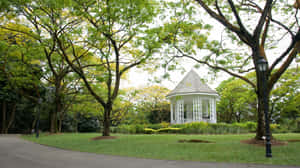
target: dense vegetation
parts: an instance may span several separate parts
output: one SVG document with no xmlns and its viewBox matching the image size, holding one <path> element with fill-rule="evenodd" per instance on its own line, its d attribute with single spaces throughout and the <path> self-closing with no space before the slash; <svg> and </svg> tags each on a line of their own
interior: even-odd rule
<svg viewBox="0 0 300 168">
<path fill-rule="evenodd" d="M 168 123 L 154 124 L 147 124 L 143 125 L 139 124 L 133 125 L 120 125 L 116 127 L 111 127 L 111 132 L 115 133 L 136 134 L 159 134 L 163 133 L 163 134 L 167 133 L 188 134 L 235 134 L 254 133 L 257 128 L 256 122 L 234 123 L 230 124 L 222 123 L 213 123 L 197 122 L 193 122 L 195 123 L 177 124 L 169 125 Z M 284 123 L 280 124 L 271 124 L 270 128 L 273 133 L 286 133 L 290 132 L 299 133 L 300 131 L 300 121 L 289 120 Z"/>
<path fill-rule="evenodd" d="M 120 89 L 121 81 L 125 80 L 131 68 L 141 68 L 146 71 L 153 72 L 161 67 L 168 72 L 177 70 L 183 56 L 199 63 L 195 66 L 206 65 L 211 72 L 224 71 L 235 77 L 222 82 L 217 89 L 221 96 L 218 105 L 218 122 L 235 123 L 250 121 L 258 123 L 256 131 L 258 139 L 264 134 L 261 77 L 265 76 L 268 80 L 267 92 L 270 99 L 270 120 L 287 131 L 294 131 L 298 129 L 300 106 L 299 69 L 296 58 L 299 57 L 300 35 L 298 22 L 298 17 L 289 17 L 299 15 L 299 6 L 293 6 L 291 1 L 286 2 L 269 0 L 256 3 L 246 0 L 249 4 L 238 1 L 219 2 L 197 0 L 164 2 L 152 0 L 113 0 L 107 1 L 95 0 L 69 1 L 61 0 L 31 0 L 21 1 L 17 0 L 5 1 L 0 0 L 0 7 L 0 122 L 0 133 L 29 133 L 36 129 L 53 133 L 60 132 L 79 132 L 102 131 L 103 136 L 108 136 L 110 132 L 125 127 L 134 127 L 155 124 L 169 121 L 169 105 L 164 96 L 170 91 L 166 88 L 155 85 L 139 88 Z M 221 23 L 226 28 L 225 35 L 221 42 L 213 39 L 209 36 L 213 27 L 197 14 L 206 13 Z M 220 131 L 222 126 L 225 130 L 230 127 L 235 129 L 236 125 L 218 124 L 210 124 L 206 129 L 195 125 L 195 130 L 182 126 L 173 126 L 184 132 L 196 133 L 239 132 L 237 131 Z M 257 62 L 262 56 L 269 64 L 268 72 L 264 74 L 257 71 Z M 283 51 L 274 51 L 281 39 L 290 40 L 289 46 Z M 280 20 L 276 20 L 277 15 L 271 15 L 272 10 L 286 14 Z M 275 57 L 268 60 L 268 54 L 274 52 Z M 201 55 L 202 51 L 208 55 Z M 238 46 L 238 51 L 233 45 Z M 163 77 L 169 77 L 167 73 Z"/>
</svg>

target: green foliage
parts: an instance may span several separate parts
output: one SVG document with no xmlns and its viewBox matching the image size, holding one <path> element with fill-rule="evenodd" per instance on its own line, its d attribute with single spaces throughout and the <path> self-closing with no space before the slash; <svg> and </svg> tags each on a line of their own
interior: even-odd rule
<svg viewBox="0 0 300 168">
<path fill-rule="evenodd" d="M 81 132 L 99 132 L 100 130 L 100 124 L 96 117 L 88 117 L 82 116 L 79 118 L 78 127 L 78 131 Z"/>
<path fill-rule="evenodd" d="M 156 131 L 159 133 L 180 133 L 182 129 L 180 128 L 173 128 L 170 127 L 166 128 L 161 128 Z"/>
<path fill-rule="evenodd" d="M 300 78 L 300 71 L 296 68 L 292 68 L 287 70 L 285 74 L 283 74 L 278 83 L 271 93 L 270 103 L 271 105 L 271 110 L 272 118 L 278 122 L 279 123 L 286 118 L 295 120 L 300 117 L 300 104 L 299 106 L 300 98 L 300 84 L 299 86 Z"/>
<path fill-rule="evenodd" d="M 222 122 L 231 123 L 235 122 L 256 121 L 256 112 L 257 104 L 256 95 L 253 89 L 245 82 L 240 79 L 231 78 L 224 81 L 218 86 L 217 90 L 220 96 L 221 95 L 220 99 L 217 104 L 217 108 L 218 122 Z M 272 121 L 278 123 L 285 118 L 294 119 L 300 116 L 300 108 L 299 104 L 300 96 L 300 87 L 299 83 L 300 75 L 299 71 L 295 68 L 291 68 L 281 77 L 270 94 L 270 113 L 270 117 Z M 245 76 L 253 81 L 255 81 L 256 76 L 255 73 L 249 73 Z"/>
<path fill-rule="evenodd" d="M 229 79 L 224 81 L 218 86 L 217 90 L 219 95 L 221 96 L 219 101 L 217 103 L 217 116 L 218 122 L 222 122 L 231 123 L 236 122 L 255 121 L 256 119 L 256 108 L 257 104 L 256 95 L 254 91 L 247 83 L 240 79 L 232 78 Z M 250 78 L 256 75 L 253 73 L 246 75 Z"/>
<path fill-rule="evenodd" d="M 192 122 L 194 123 L 178 124 L 170 125 L 167 127 L 168 124 L 164 123 L 158 124 L 149 124 L 143 125 L 139 124 L 135 125 L 120 125 L 114 128 L 113 129 L 112 131 L 116 133 L 138 134 L 143 133 L 149 134 L 160 133 L 171 133 L 192 134 L 235 134 L 246 133 L 255 132 L 256 128 L 256 123 L 254 122 L 237 123 L 229 124 L 223 123 L 219 123 L 213 124 L 215 123 L 197 122 Z"/>
<path fill-rule="evenodd" d="M 255 122 L 251 122 L 249 121 L 244 124 L 246 124 L 246 128 L 251 132 L 255 132 L 257 127 L 257 123 Z"/>
<path fill-rule="evenodd" d="M 121 122 L 121 124 L 154 124 L 165 123 L 165 125 L 156 127 L 153 129 L 158 129 L 162 127 L 167 127 L 169 123 L 170 118 L 170 114 L 169 103 L 166 99 L 165 96 L 169 91 L 167 88 L 155 85 L 146 87 L 135 89 L 137 88 L 131 88 L 124 90 L 120 96 L 124 105 L 123 110 L 126 110 L 126 114 L 127 113 Z"/>
</svg>

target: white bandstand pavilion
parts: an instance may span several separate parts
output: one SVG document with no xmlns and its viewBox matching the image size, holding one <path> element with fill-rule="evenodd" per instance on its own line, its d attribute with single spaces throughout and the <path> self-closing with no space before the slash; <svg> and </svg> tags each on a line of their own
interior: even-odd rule
<svg viewBox="0 0 300 168">
<path fill-rule="evenodd" d="M 218 96 L 217 92 L 209 87 L 209 86 L 202 82 L 198 74 L 192 69 L 170 93 L 166 97 L 170 100 L 171 112 L 170 120 L 171 124 L 177 124 L 193 122 L 198 122 L 202 121 L 212 123 L 216 123 L 217 119 L 216 110 L 216 100 Z"/>
</svg>

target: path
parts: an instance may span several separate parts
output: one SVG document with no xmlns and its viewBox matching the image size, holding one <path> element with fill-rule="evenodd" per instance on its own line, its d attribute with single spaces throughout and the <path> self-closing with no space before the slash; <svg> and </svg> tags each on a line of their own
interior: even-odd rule
<svg viewBox="0 0 300 168">
<path fill-rule="evenodd" d="M 36 144 L 21 139 L 17 136 L 13 135 L 0 135 L 0 168 L 272 168 L 300 168 L 300 167 L 267 165 L 245 164 L 212 163 L 208 163 L 188 161 L 174 161 L 162 160 L 144 159 L 124 157 L 103 155 L 80 152 L 71 151 L 54 148 Z"/>
</svg>

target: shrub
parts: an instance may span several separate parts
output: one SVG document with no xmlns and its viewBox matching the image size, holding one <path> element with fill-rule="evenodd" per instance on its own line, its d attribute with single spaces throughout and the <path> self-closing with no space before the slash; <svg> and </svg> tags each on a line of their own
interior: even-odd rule
<svg viewBox="0 0 300 168">
<path fill-rule="evenodd" d="M 248 121 L 248 122 L 245 123 L 247 128 L 250 132 L 255 132 L 257 128 L 257 123 Z"/>
<path fill-rule="evenodd" d="M 135 127 L 134 127 L 131 125 L 122 125 L 118 126 L 116 130 L 118 130 L 116 132 L 120 133 L 124 133 L 128 134 L 132 133 L 132 134 L 136 132 Z"/>
<path fill-rule="evenodd" d="M 153 134 L 157 132 L 156 130 L 149 128 L 145 128 L 144 131 L 145 134 Z"/>
<path fill-rule="evenodd" d="M 137 124 L 136 126 L 135 124 L 135 133 L 140 134 L 140 133 L 144 133 L 144 125 Z"/>
<path fill-rule="evenodd" d="M 244 133 L 255 132 L 257 127 L 256 123 L 252 122 L 238 123 L 229 124 L 225 123 L 216 123 L 196 122 L 191 123 L 181 124 L 174 124 L 168 127 L 165 127 L 170 123 L 152 124 L 146 126 L 141 124 L 131 125 L 120 125 L 117 127 L 111 129 L 112 133 L 140 134 L 143 133 L 147 134 L 162 133 L 172 133 L 195 134 L 237 134 Z M 293 127 L 291 126 L 275 124 L 270 124 L 270 128 L 273 133 L 284 133 L 294 131 L 298 131 L 296 126 Z M 290 129 L 293 128 L 293 130 Z"/>
<path fill-rule="evenodd" d="M 163 122 L 159 124 L 162 126 L 160 127 L 164 128 L 168 128 L 170 124 L 171 123 Z"/>
<path fill-rule="evenodd" d="M 157 130 L 158 133 L 178 133 L 183 129 L 179 128 L 173 128 L 170 127 L 166 128 L 162 128 Z"/>
<path fill-rule="evenodd" d="M 100 128 L 99 122 L 96 117 L 86 117 L 82 116 L 79 121 L 78 124 L 78 131 L 81 132 L 99 132 Z"/>
<path fill-rule="evenodd" d="M 161 128 L 163 128 L 161 124 L 151 124 L 147 125 L 147 128 L 149 128 L 157 130 Z"/>
</svg>

